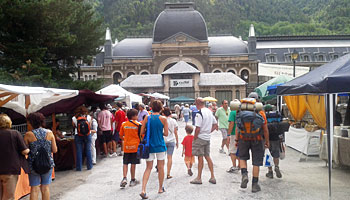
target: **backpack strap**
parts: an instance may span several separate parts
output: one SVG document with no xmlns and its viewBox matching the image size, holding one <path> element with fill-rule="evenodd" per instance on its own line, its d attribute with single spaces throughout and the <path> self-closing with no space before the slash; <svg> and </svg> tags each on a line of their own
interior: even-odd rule
<svg viewBox="0 0 350 200">
<path fill-rule="evenodd" d="M 150 126 L 151 116 L 153 115 L 149 115 L 149 117 L 147 121 L 147 125 L 146 138 L 146 146 L 149 146 L 149 142 L 150 132 Z"/>
<path fill-rule="evenodd" d="M 44 129 L 42 128 L 38 128 L 31 131 L 35 134 L 34 135 L 38 141 L 41 140 L 45 140 L 47 133 L 48 132 Z"/>
<path fill-rule="evenodd" d="M 138 135 L 141 143 L 142 138 L 141 140 L 142 137 L 141 136 L 141 129 L 140 124 L 137 124 L 135 123 L 131 120 L 128 121 L 130 122 L 136 126 L 138 127 Z"/>
</svg>

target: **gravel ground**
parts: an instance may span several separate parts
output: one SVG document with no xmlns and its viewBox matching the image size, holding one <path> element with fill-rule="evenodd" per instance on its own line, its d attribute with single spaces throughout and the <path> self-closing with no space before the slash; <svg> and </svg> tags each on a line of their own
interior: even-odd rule
<svg viewBox="0 0 350 200">
<path fill-rule="evenodd" d="M 197 166 L 193 168 L 194 173 L 193 177 L 188 176 L 186 168 L 181 153 L 182 147 L 175 149 L 173 158 L 172 179 L 165 180 L 165 186 L 166 192 L 161 195 L 157 194 L 158 182 L 157 174 L 155 170 L 151 173 L 149 182 L 147 186 L 147 195 L 152 199 L 192 199 L 196 200 L 215 199 L 324 199 L 328 199 L 328 169 L 325 163 L 317 157 L 308 157 L 305 162 L 299 162 L 300 153 L 292 149 L 287 148 L 286 158 L 280 162 L 280 168 L 283 175 L 282 179 L 268 179 L 264 176 L 268 169 L 262 167 L 259 182 L 263 191 L 255 194 L 251 193 L 251 164 L 248 163 L 249 178 L 248 189 L 240 189 L 240 173 L 229 174 L 225 171 L 230 167 L 231 162 L 227 154 L 220 154 L 218 150 L 221 143 L 221 133 L 213 132 L 211 142 L 211 156 L 214 163 L 214 168 L 217 184 L 213 185 L 209 183 L 210 173 L 206 163 L 203 172 L 203 185 L 191 185 L 189 182 L 194 178 L 197 173 Z M 120 189 L 119 185 L 122 178 L 122 157 L 108 158 L 100 160 L 96 166 L 90 171 L 85 170 L 81 172 L 72 171 L 56 172 L 56 179 L 51 186 L 51 199 L 62 199 L 66 200 L 87 199 L 116 199 L 120 200 L 133 199 L 140 199 L 141 185 L 133 187 L 128 186 L 124 189 Z M 335 169 L 332 171 L 333 195 L 333 199 L 350 199 L 350 169 Z M 146 162 L 142 161 L 141 165 L 138 165 L 136 171 L 136 178 L 141 181 Z M 181 142 L 185 134 L 184 128 L 185 124 L 180 122 L 179 142 Z M 130 173 L 128 177 L 130 181 Z M 30 199 L 26 197 L 23 199 Z"/>
</svg>

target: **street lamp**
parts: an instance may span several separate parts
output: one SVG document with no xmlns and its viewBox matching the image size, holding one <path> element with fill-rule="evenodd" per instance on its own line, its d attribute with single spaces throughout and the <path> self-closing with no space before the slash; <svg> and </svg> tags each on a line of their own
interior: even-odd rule
<svg viewBox="0 0 350 200">
<path fill-rule="evenodd" d="M 296 77 L 295 71 L 296 71 L 295 63 L 298 58 L 299 55 L 297 51 L 294 49 L 291 55 L 291 56 L 293 63 L 293 77 Z"/>
</svg>

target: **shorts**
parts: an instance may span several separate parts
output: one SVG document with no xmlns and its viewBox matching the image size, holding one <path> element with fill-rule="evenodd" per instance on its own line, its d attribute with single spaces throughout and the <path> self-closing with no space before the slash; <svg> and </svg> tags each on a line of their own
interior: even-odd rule
<svg viewBox="0 0 350 200">
<path fill-rule="evenodd" d="M 280 141 L 270 141 L 269 144 L 270 142 L 270 147 L 269 149 L 272 157 L 275 158 L 279 158 L 280 156 Z"/>
<path fill-rule="evenodd" d="M 166 154 L 166 152 L 161 152 L 157 153 L 151 153 L 149 154 L 149 158 L 145 160 L 148 161 L 152 161 L 156 159 L 159 160 L 165 160 Z"/>
<path fill-rule="evenodd" d="M 116 131 L 112 137 L 112 140 L 116 142 L 119 142 L 121 140 L 119 134 L 120 133 Z"/>
<path fill-rule="evenodd" d="M 210 141 L 203 140 L 203 139 L 198 138 L 194 140 L 193 139 L 192 148 L 192 155 L 195 156 L 209 156 L 210 154 Z"/>
<path fill-rule="evenodd" d="M 28 174 L 29 180 L 29 185 L 31 186 L 48 185 L 52 182 L 52 174 L 53 168 L 52 168 L 46 173 L 41 175 L 34 173 L 30 173 Z"/>
<path fill-rule="evenodd" d="M 175 147 L 175 142 L 169 142 L 171 143 L 166 143 L 167 153 L 167 155 L 173 155 L 173 154 Z"/>
<path fill-rule="evenodd" d="M 184 121 L 187 122 L 189 121 L 189 115 L 184 115 Z"/>
<path fill-rule="evenodd" d="M 264 149 L 264 141 L 262 140 L 239 140 L 238 145 L 239 153 L 239 158 L 242 160 L 249 160 L 250 158 L 249 150 L 251 150 L 252 154 L 252 164 L 255 166 L 262 166 L 263 164 L 263 159 L 265 150 Z"/>
<path fill-rule="evenodd" d="M 236 136 L 235 135 L 231 135 L 230 137 L 229 152 L 231 154 L 236 154 L 237 152 L 237 145 L 236 147 L 237 142 L 235 140 Z"/>
<path fill-rule="evenodd" d="M 140 159 L 137 159 L 137 153 L 124 153 L 123 158 L 123 163 L 124 165 L 133 164 L 140 164 Z"/>
<path fill-rule="evenodd" d="M 185 164 L 194 164 L 195 162 L 195 157 L 193 156 L 185 156 L 184 160 L 185 162 Z"/>
<path fill-rule="evenodd" d="M 228 129 L 224 128 L 220 128 L 220 130 L 222 134 L 223 139 L 227 139 L 228 135 Z"/>
<path fill-rule="evenodd" d="M 102 135 L 101 140 L 102 143 L 107 143 L 111 142 L 112 138 L 112 135 L 110 130 L 108 131 L 102 131 Z"/>
</svg>

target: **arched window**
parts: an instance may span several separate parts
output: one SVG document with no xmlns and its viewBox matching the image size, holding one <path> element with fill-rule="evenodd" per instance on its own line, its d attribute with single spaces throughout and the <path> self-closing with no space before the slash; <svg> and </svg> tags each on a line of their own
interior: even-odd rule
<svg viewBox="0 0 350 200">
<path fill-rule="evenodd" d="M 89 75 L 89 80 L 92 80 L 92 75 Z"/>
<path fill-rule="evenodd" d="M 119 84 L 120 83 L 122 78 L 122 74 L 118 72 L 115 72 L 113 75 L 113 83 L 115 84 Z"/>
<path fill-rule="evenodd" d="M 93 80 L 96 80 L 96 75 L 93 75 Z"/>
<path fill-rule="evenodd" d="M 221 71 L 220 70 L 216 70 L 212 73 L 221 73 Z"/>
<path fill-rule="evenodd" d="M 309 62 L 310 60 L 309 55 L 304 55 L 303 58 L 304 63 L 305 62 Z"/>
<path fill-rule="evenodd" d="M 336 54 L 334 55 L 333 56 L 334 61 L 336 58 L 337 60 L 339 56 Z"/>
<path fill-rule="evenodd" d="M 88 76 L 87 75 L 83 76 L 86 78 L 83 80 L 87 81 L 88 80 Z"/>
<path fill-rule="evenodd" d="M 238 90 L 235 91 L 236 95 L 236 99 L 240 100 L 240 91 Z"/>
<path fill-rule="evenodd" d="M 145 71 L 141 72 L 141 75 L 149 75 L 149 72 Z"/>
<path fill-rule="evenodd" d="M 244 70 L 243 69 L 241 73 L 241 77 L 244 81 L 248 82 L 249 80 L 249 71 L 245 69 Z"/>
<path fill-rule="evenodd" d="M 127 77 L 132 76 L 130 75 L 135 75 L 135 73 L 133 72 L 129 72 L 127 75 Z"/>
<path fill-rule="evenodd" d="M 226 71 L 234 74 L 235 74 L 235 71 L 231 69 L 231 70 Z"/>
</svg>

